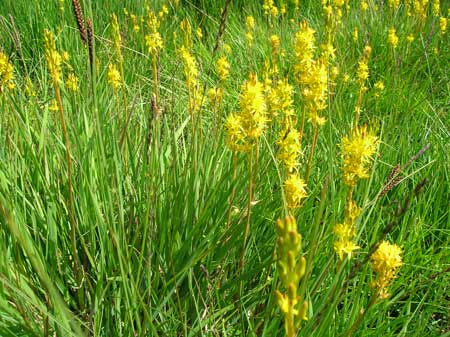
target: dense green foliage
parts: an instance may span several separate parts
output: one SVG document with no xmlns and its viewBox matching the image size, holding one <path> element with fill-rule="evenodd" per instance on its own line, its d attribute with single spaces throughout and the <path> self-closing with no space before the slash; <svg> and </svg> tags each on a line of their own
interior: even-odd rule
<svg viewBox="0 0 450 337">
<path fill-rule="evenodd" d="M 153 86 L 152 57 L 145 46 L 147 11 L 144 1 L 80 1 L 86 17 L 91 17 L 94 25 L 95 64 L 91 73 L 88 48 L 82 44 L 70 1 L 2 0 L 0 4 L 0 49 L 14 65 L 14 90 L 0 90 L 0 336 L 264 336 L 283 336 L 283 317 L 275 302 L 274 291 L 280 287 L 276 259 L 276 220 L 286 215 L 282 197 L 283 175 L 276 157 L 276 124 L 260 141 L 244 267 L 239 266 L 246 220 L 248 192 L 248 165 L 245 154 L 237 155 L 237 175 L 233 181 L 233 154 L 226 145 L 225 116 L 239 109 L 240 87 L 252 71 L 262 77 L 265 60 L 271 58 L 270 35 L 278 34 L 283 52 L 279 57 L 279 75 L 288 76 L 296 91 L 294 99 L 295 110 L 300 116 L 302 97 L 293 77 L 293 43 L 300 21 L 307 20 L 316 31 L 319 44 L 325 42 L 325 25 L 320 1 L 300 1 L 299 11 L 289 2 L 286 17 L 268 20 L 259 1 L 231 1 L 219 50 L 213 52 L 225 1 L 154 1 L 149 1 L 156 14 L 166 2 L 169 12 L 159 29 L 165 43 L 158 60 L 160 97 L 157 108 L 152 105 Z M 370 247 L 379 241 L 387 227 L 386 238 L 402 247 L 404 264 L 390 287 L 391 296 L 370 308 L 353 335 L 358 336 L 450 336 L 450 77 L 450 31 L 439 33 L 439 17 L 434 17 L 430 8 L 423 23 L 408 15 L 403 4 L 394 12 L 383 1 L 368 1 L 381 7 L 363 12 L 358 1 L 351 1 L 351 8 L 343 14 L 342 25 L 334 31 L 338 75 L 330 89 L 325 124 L 321 130 L 308 184 L 308 196 L 294 215 L 298 223 L 309 273 L 300 288 L 309 305 L 307 321 L 302 322 L 299 336 L 339 336 L 348 331 L 368 304 L 373 291 L 369 286 L 374 277 L 366 257 Z M 333 226 L 342 221 L 347 187 L 342 183 L 340 141 L 350 130 L 359 88 L 353 78 L 365 44 L 371 44 L 369 89 L 364 98 L 360 119 L 382 139 L 368 179 L 358 184 L 353 196 L 363 210 L 357 222 L 359 250 L 341 264 L 333 249 Z M 215 63 L 227 43 L 231 77 L 225 82 L 223 102 L 218 117 L 205 94 L 199 119 L 200 131 L 192 132 L 182 65 L 177 50 L 180 43 L 180 22 L 188 17 L 193 28 L 193 54 L 198 62 L 200 87 L 208 89 L 218 84 Z M 44 54 L 44 28 L 55 33 L 57 49 L 71 55 L 63 69 L 67 75 L 70 64 L 79 79 L 79 92 L 73 93 L 62 86 L 62 99 L 70 145 L 74 206 L 72 210 L 69 200 L 66 148 L 58 110 L 51 109 L 55 94 Z M 108 81 L 108 65 L 115 60 L 110 14 L 117 14 L 121 31 L 125 88 L 114 91 Z M 428 143 L 430 147 L 406 166 L 401 183 L 379 198 L 393 166 L 404 165 Z M 247 14 L 256 18 L 253 48 L 247 46 L 245 21 Z M 395 27 L 400 41 L 395 51 L 389 46 L 387 36 L 390 27 Z M 303 162 L 311 146 L 312 128 L 306 125 Z M 129 14 L 137 14 L 140 31 L 135 33 Z M 386 89 L 376 95 L 375 82 L 382 81 Z M 27 77 L 32 81 L 35 96 L 26 90 Z M 440 12 L 446 17 L 449 5 L 442 0 Z M 235 193 L 228 224 L 230 194 Z M 357 40 L 352 39 L 355 27 L 360 32 Z M 416 39 L 409 44 L 406 37 L 412 33 Z M 194 33 L 200 26 L 203 38 Z"/>
</svg>

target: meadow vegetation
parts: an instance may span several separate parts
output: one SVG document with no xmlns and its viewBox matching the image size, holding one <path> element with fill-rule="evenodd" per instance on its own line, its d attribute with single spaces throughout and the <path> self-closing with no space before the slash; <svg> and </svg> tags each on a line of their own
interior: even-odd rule
<svg viewBox="0 0 450 337">
<path fill-rule="evenodd" d="M 450 9 L 448 1 L 430 0 L 221 0 L 99 1 L 85 0 L 1 0 L 0 13 L 0 336 L 450 336 L 450 34 Z"/>
</svg>

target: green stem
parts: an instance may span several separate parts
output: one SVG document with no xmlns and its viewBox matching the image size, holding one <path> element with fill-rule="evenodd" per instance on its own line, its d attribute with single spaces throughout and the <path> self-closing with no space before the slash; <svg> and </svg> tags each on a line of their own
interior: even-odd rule
<svg viewBox="0 0 450 337">
<path fill-rule="evenodd" d="M 356 321 L 354 323 L 349 330 L 346 331 L 343 336 L 348 337 L 352 336 L 361 323 L 365 315 L 370 309 L 373 305 L 375 305 L 378 298 L 378 293 L 374 293 L 370 301 L 366 310 L 361 310 Z"/>
<path fill-rule="evenodd" d="M 319 132 L 319 128 L 316 124 L 314 127 L 313 141 L 311 146 L 307 164 L 307 166 L 305 174 L 305 184 L 309 183 L 308 182 L 312 164 L 312 160 L 314 155 L 315 149 L 317 143 Z"/>
<path fill-rule="evenodd" d="M 235 195 L 235 191 L 237 172 L 237 155 L 236 151 L 233 151 L 233 170 L 232 185 L 232 189 L 229 201 L 229 206 L 227 214 L 227 220 L 226 224 L 227 228 L 230 226 L 230 222 L 231 216 L 232 207 Z"/>
<path fill-rule="evenodd" d="M 241 272 L 244 266 L 244 254 L 250 228 L 251 212 L 251 207 L 253 195 L 253 146 L 252 148 L 248 158 L 249 162 L 249 180 L 248 193 L 247 214 L 247 218 L 246 225 L 244 233 L 242 250 L 241 251 L 240 260 L 240 264 Z"/>
</svg>

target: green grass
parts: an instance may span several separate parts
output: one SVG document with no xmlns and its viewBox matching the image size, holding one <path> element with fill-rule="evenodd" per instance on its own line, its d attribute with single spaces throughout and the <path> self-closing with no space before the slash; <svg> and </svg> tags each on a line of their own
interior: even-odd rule
<svg viewBox="0 0 450 337">
<path fill-rule="evenodd" d="M 219 137 L 214 139 L 212 109 L 206 98 L 201 111 L 202 134 L 192 135 L 183 72 L 172 38 L 182 19 L 189 16 L 194 32 L 194 54 L 200 67 L 201 85 L 209 88 L 217 83 L 214 65 L 220 52 L 212 54 L 224 1 L 181 1 L 179 8 L 169 4 L 170 16 L 160 27 L 165 45 L 160 57 L 161 116 L 154 120 L 151 105 L 153 87 L 151 58 L 146 51 L 143 29 L 136 35 L 122 8 L 138 15 L 146 15 L 144 1 L 82 1 L 85 16 L 94 18 L 96 68 L 94 78 L 90 74 L 87 48 L 81 43 L 69 0 L 61 12 L 58 1 L 3 0 L 0 6 L 0 48 L 14 64 L 16 89 L 0 93 L 0 336 L 244 336 L 283 336 L 283 318 L 272 293 L 280 287 L 276 262 L 276 220 L 285 216 L 282 198 L 282 170 L 276 159 L 276 126 L 261 139 L 250 228 L 243 271 L 239 267 L 248 194 L 248 164 L 245 155 L 238 155 L 236 179 L 233 183 L 232 153 L 225 145 L 226 133 L 221 119 Z M 372 291 L 368 284 L 374 279 L 369 263 L 363 263 L 369 248 L 379 240 L 385 227 L 393 225 L 386 238 L 402 247 L 404 264 L 390 287 L 391 296 L 368 311 L 354 336 L 450 336 L 450 215 L 450 122 L 449 35 L 439 35 L 439 22 L 430 15 L 422 26 L 401 9 L 397 12 L 379 11 L 362 14 L 357 0 L 335 35 L 336 61 L 340 71 L 326 115 L 328 122 L 321 130 L 308 187 L 309 196 L 294 215 L 303 238 L 302 250 L 311 269 L 303 289 L 309 304 L 308 321 L 302 322 L 301 336 L 343 336 L 369 302 Z M 280 61 L 280 74 L 293 80 L 293 37 L 300 21 L 307 19 L 317 32 L 318 43 L 324 43 L 324 21 L 318 1 L 301 1 L 300 13 L 290 12 L 270 28 L 258 2 L 231 1 L 223 41 L 231 46 L 231 76 L 226 83 L 221 118 L 239 109 L 239 91 L 249 72 L 262 73 L 264 60 L 270 57 L 270 34 L 279 34 L 286 54 Z M 367 40 L 371 46 L 369 91 L 364 98 L 360 123 L 367 123 L 382 139 L 369 179 L 360 181 L 354 194 L 363 211 L 358 221 L 358 253 L 350 260 L 345 260 L 341 269 L 333 249 L 333 226 L 342 221 L 346 190 L 341 177 L 340 138 L 350 131 L 358 89 L 354 81 L 343 82 L 343 73 L 353 78 L 357 63 Z M 63 103 L 71 147 L 76 229 L 76 250 L 82 271 L 75 272 L 64 139 L 58 113 L 48 109 L 55 95 L 46 66 L 43 47 L 43 29 L 55 32 L 57 49 L 71 54 L 69 62 L 80 79 L 80 90 L 75 95 L 63 89 Z M 129 123 L 124 127 L 124 103 L 107 82 L 107 64 L 114 59 L 110 13 L 117 13 L 123 36 L 125 90 Z M 401 173 L 406 179 L 380 199 L 376 198 L 394 165 L 405 163 L 428 143 L 431 147 Z M 256 23 L 254 46 L 250 51 L 245 40 L 245 15 L 254 15 Z M 387 31 L 394 25 L 401 42 L 394 52 L 387 44 Z M 307 124 L 300 172 L 304 172 L 312 131 Z M 24 92 L 25 76 L 31 77 L 37 96 L 29 96 Z M 228 201 L 233 188 L 235 192 L 231 221 L 227 225 Z M 375 97 L 373 86 L 380 79 L 386 87 L 379 98 Z M 295 109 L 300 114 L 302 99 L 296 84 Z M 202 27 L 204 36 L 200 42 L 195 36 L 195 28 Z M 353 28 L 359 28 L 359 41 L 352 41 Z M 413 33 L 416 40 L 408 46 L 406 35 Z M 347 278 L 358 264 L 361 268 L 351 280 Z M 157 12 L 164 2 L 150 1 Z M 447 13 L 448 5 L 442 1 L 441 13 Z M 11 37 L 18 33 L 21 48 Z M 126 137 L 122 148 L 119 143 L 125 129 Z"/>
</svg>

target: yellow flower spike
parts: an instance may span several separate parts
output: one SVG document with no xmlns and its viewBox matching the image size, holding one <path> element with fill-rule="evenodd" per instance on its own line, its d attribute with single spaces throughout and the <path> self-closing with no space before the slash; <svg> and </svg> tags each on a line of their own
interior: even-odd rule
<svg viewBox="0 0 450 337">
<path fill-rule="evenodd" d="M 277 247 L 277 253 L 278 259 L 277 264 L 279 272 L 280 280 L 286 291 L 285 294 L 279 290 L 275 291 L 276 302 L 284 315 L 285 319 L 285 329 L 288 337 L 294 337 L 300 325 L 300 321 L 306 319 L 307 303 L 298 296 L 298 287 L 300 280 L 304 277 L 306 268 L 306 259 L 303 257 L 297 258 L 301 250 L 301 236 L 297 231 L 297 224 L 295 220 L 292 216 L 288 216 L 283 220 L 278 219 L 276 227 L 278 236 Z"/>
<path fill-rule="evenodd" d="M 371 257 L 371 265 L 376 277 L 370 286 L 377 291 L 379 298 L 383 299 L 389 297 L 388 288 L 391 282 L 396 276 L 397 271 L 403 263 L 402 260 L 402 251 L 400 247 L 394 244 L 391 244 L 386 241 L 382 241 L 375 252 Z"/>
<path fill-rule="evenodd" d="M 445 34 L 446 30 L 447 30 L 447 26 L 448 20 L 446 17 L 440 17 L 439 22 L 440 30 L 441 34 Z"/>
<path fill-rule="evenodd" d="M 121 50 L 121 38 L 120 29 L 117 17 L 114 13 L 111 16 L 111 25 L 113 32 L 113 37 L 114 47 L 120 64 L 123 62 L 123 58 Z"/>
<path fill-rule="evenodd" d="M 177 51 L 184 65 L 184 69 L 186 85 L 189 91 L 192 93 L 194 92 L 197 86 L 198 82 L 198 72 L 197 63 L 194 57 L 188 49 L 184 45 Z"/>
<path fill-rule="evenodd" d="M 145 36 L 146 45 L 150 54 L 153 55 L 158 53 L 163 47 L 163 40 L 159 32 L 154 32 Z"/>
<path fill-rule="evenodd" d="M 115 65 L 110 63 L 108 66 L 108 71 L 107 75 L 109 84 L 113 87 L 114 90 L 118 90 L 121 86 L 122 85 L 121 76 L 119 71 Z"/>
<path fill-rule="evenodd" d="M 356 29 L 355 27 L 352 33 L 352 38 L 354 42 L 358 41 L 359 33 L 357 26 Z"/>
<path fill-rule="evenodd" d="M 187 48 L 192 48 L 192 27 L 190 23 L 189 19 L 185 18 L 187 19 L 182 20 L 180 24 L 181 31 L 183 32 L 184 42 L 184 46 Z"/>
<path fill-rule="evenodd" d="M 221 81 L 225 81 L 228 77 L 230 72 L 230 65 L 228 62 L 226 57 L 224 56 L 222 56 L 218 59 L 217 64 L 217 73 Z"/>
<path fill-rule="evenodd" d="M 75 93 L 76 92 L 78 92 L 78 84 L 79 80 L 77 76 L 73 73 L 69 73 L 69 74 L 67 77 L 65 84 L 68 90 L 69 90 Z"/>
<path fill-rule="evenodd" d="M 397 10 L 400 4 L 400 0 L 388 0 L 388 3 L 389 7 L 393 10 Z"/>
<path fill-rule="evenodd" d="M 237 151 L 242 152 L 248 151 L 250 147 L 247 141 L 245 131 L 243 127 L 243 124 L 241 116 L 235 113 L 228 114 L 225 124 L 225 126 L 227 133 L 226 145 L 233 151 Z"/>
<path fill-rule="evenodd" d="M 360 7 L 363 12 L 367 11 L 368 9 L 368 5 L 367 1 L 363 0 L 362 0 L 360 4 Z"/>
<path fill-rule="evenodd" d="M 301 135 L 299 131 L 293 128 L 289 128 L 289 129 L 281 131 L 280 138 L 277 142 L 278 147 L 279 145 L 278 158 L 286 167 L 289 172 L 293 171 L 299 164 L 298 158 L 301 154 L 301 144 L 300 139 Z"/>
<path fill-rule="evenodd" d="M 345 136 L 343 137 L 340 145 L 342 154 L 343 166 L 343 175 L 344 183 L 349 186 L 355 186 L 358 179 L 363 179 L 368 177 L 368 167 L 374 154 L 376 153 L 379 141 L 377 137 L 368 132 L 365 126 L 355 129 L 350 136 Z"/>
<path fill-rule="evenodd" d="M 60 83 L 61 73 L 62 58 L 60 54 L 56 49 L 55 41 L 54 38 L 53 33 L 48 30 L 44 30 L 44 43 L 45 55 L 47 63 L 48 68 L 51 75 L 54 83 Z"/>
<path fill-rule="evenodd" d="M 253 30 L 255 25 L 255 21 L 253 16 L 247 16 L 246 19 L 246 26 L 248 30 Z"/>
<path fill-rule="evenodd" d="M 201 40 L 203 37 L 203 33 L 201 28 L 199 26 L 196 30 L 196 35 L 199 40 Z"/>
<path fill-rule="evenodd" d="M 440 0 L 433 0 L 432 7 L 432 11 L 434 16 L 437 17 L 439 16 L 440 12 Z"/>
<path fill-rule="evenodd" d="M 271 35 L 270 38 L 272 49 L 272 54 L 274 55 L 278 54 L 280 45 L 280 38 L 276 35 Z"/>
<path fill-rule="evenodd" d="M 158 14 L 159 19 L 162 20 L 166 17 L 169 12 L 169 10 L 167 6 L 165 5 L 164 4 Z"/>
<path fill-rule="evenodd" d="M 399 39 L 396 33 L 396 29 L 392 27 L 392 28 L 389 29 L 388 36 L 388 42 L 393 49 L 397 48 L 399 40 Z"/>
<path fill-rule="evenodd" d="M 240 104 L 243 127 L 248 138 L 253 141 L 257 140 L 263 132 L 266 126 L 267 119 L 266 118 L 266 114 L 267 110 L 263 92 L 263 85 L 258 80 L 256 74 L 251 74 L 249 79 L 244 84 L 241 91 L 239 104 Z"/>
<path fill-rule="evenodd" d="M 7 56 L 1 50 L 0 52 L 0 94 L 3 92 L 4 88 L 11 89 L 15 88 L 14 79 L 14 68 L 12 64 L 9 60 Z"/>
<path fill-rule="evenodd" d="M 295 173 L 290 173 L 288 177 L 284 184 L 284 189 L 285 189 L 287 205 L 289 209 L 294 209 L 299 207 L 302 200 L 307 197 L 306 186 L 305 181 L 299 177 L 299 175 Z"/>
</svg>

